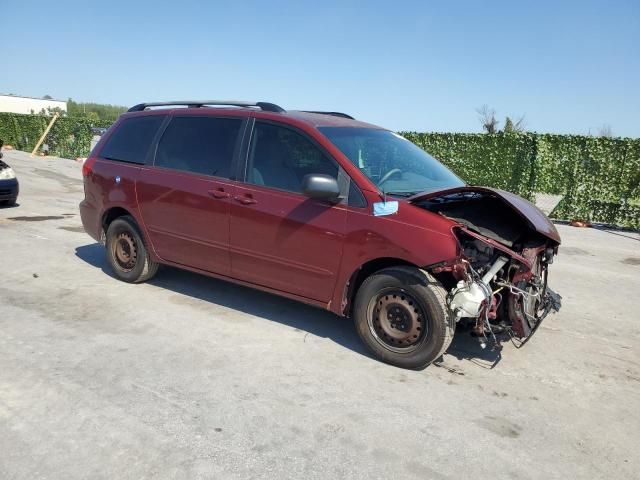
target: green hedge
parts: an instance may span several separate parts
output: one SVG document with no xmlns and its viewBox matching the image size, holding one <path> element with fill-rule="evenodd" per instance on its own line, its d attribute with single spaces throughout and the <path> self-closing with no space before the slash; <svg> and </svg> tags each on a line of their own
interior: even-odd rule
<svg viewBox="0 0 640 480">
<path fill-rule="evenodd" d="M 496 187 L 510 191 L 530 199 L 538 192 L 564 195 L 564 199 L 552 213 L 552 217 L 560 219 L 578 219 L 619 225 L 636 229 L 640 229 L 640 139 L 521 133 L 471 134 L 401 132 L 404 136 L 440 160 L 469 183 Z M 74 117 L 59 118 L 45 141 L 51 154 L 67 158 L 86 157 L 89 152 L 92 127 L 109 127 L 110 121 L 96 121 Z M 47 116 L 0 113 L 0 139 L 20 150 L 31 151 L 50 120 Z"/>
<path fill-rule="evenodd" d="M 440 160 L 469 183 L 496 187 L 511 191 L 529 199 L 537 192 L 564 195 L 563 199 L 550 216 L 560 219 L 579 219 L 628 227 L 636 229 L 640 228 L 640 139 L 525 133 L 471 134 L 430 133 L 403 132 L 404 136 Z"/>
<path fill-rule="evenodd" d="M 48 145 L 50 154 L 67 158 L 86 157 L 89 152 L 92 135 L 91 127 L 109 127 L 112 122 L 106 121 L 93 121 L 85 118 L 69 117 L 61 117 L 56 121 L 44 142 Z M 31 151 L 51 120 L 51 116 L 41 115 L 26 115 L 10 113 L 0 113 L 0 137 L 6 145 L 11 145 L 20 150 Z"/>
</svg>

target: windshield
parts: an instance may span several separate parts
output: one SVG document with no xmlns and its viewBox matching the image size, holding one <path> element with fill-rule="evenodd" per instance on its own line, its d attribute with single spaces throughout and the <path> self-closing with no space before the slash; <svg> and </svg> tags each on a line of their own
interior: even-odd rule
<svg viewBox="0 0 640 480">
<path fill-rule="evenodd" d="M 386 130 L 370 128 L 348 127 L 322 127 L 318 129 L 374 183 L 383 191 L 392 195 L 409 196 L 416 193 L 433 191 L 466 185 L 463 181 L 443 165 L 424 151 L 401 136 Z"/>
</svg>

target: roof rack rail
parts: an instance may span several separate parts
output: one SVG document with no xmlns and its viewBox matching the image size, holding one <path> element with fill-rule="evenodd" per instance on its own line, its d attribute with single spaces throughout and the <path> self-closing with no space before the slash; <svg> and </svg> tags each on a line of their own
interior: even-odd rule
<svg viewBox="0 0 640 480">
<path fill-rule="evenodd" d="M 345 113 L 340 112 L 326 111 L 303 111 L 306 113 L 311 113 L 329 115 L 344 118 L 351 119 L 355 120 L 355 118 Z"/>
<path fill-rule="evenodd" d="M 236 101 L 214 100 L 206 100 L 202 101 L 198 100 L 188 100 L 184 101 L 176 101 L 160 102 L 140 103 L 128 109 L 128 112 L 133 112 L 142 111 L 149 107 L 164 106 L 186 106 L 190 108 L 198 108 L 211 105 L 246 107 L 257 107 L 264 111 L 281 113 L 286 111 L 283 108 L 275 104 L 266 102 L 252 102 Z"/>
</svg>

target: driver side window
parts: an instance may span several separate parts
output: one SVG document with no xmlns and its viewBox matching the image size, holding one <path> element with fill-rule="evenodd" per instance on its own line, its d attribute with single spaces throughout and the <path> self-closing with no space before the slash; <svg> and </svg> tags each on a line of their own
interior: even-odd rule
<svg viewBox="0 0 640 480">
<path fill-rule="evenodd" d="M 338 173 L 338 166 L 328 158 L 308 139 L 291 129 L 267 123 L 256 122 L 249 150 L 247 181 L 251 183 L 293 192 L 301 193 L 301 183 L 304 176 L 311 173 L 329 175 L 337 179 Z"/>
</svg>

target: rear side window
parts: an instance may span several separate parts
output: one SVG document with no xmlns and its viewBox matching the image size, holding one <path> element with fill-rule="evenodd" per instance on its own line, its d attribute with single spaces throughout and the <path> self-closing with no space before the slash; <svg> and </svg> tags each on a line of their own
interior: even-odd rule
<svg viewBox="0 0 640 480">
<path fill-rule="evenodd" d="M 108 159 L 141 164 L 145 163 L 146 156 L 154 137 L 166 116 L 156 115 L 153 116 L 137 117 L 124 120 L 121 124 L 109 139 L 99 155 L 102 157 Z"/>
<path fill-rule="evenodd" d="M 187 172 L 230 178 L 233 158 L 243 119 L 227 118 L 201 117 L 184 116 L 173 118 L 166 129 L 158 145 L 154 165 Z"/>
</svg>

